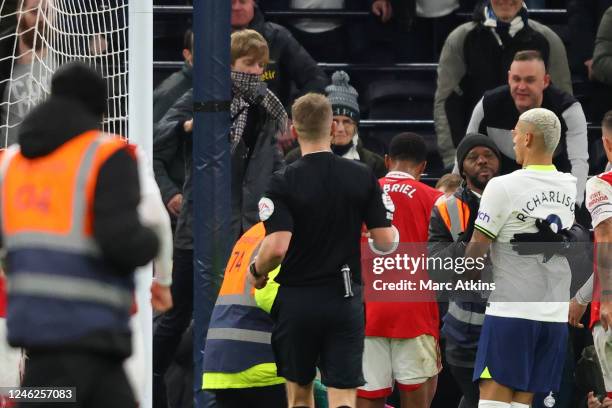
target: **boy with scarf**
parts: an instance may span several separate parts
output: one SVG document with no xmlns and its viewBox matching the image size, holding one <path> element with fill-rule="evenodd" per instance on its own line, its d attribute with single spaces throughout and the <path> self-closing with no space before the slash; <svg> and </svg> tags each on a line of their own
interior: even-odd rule
<svg viewBox="0 0 612 408">
<path fill-rule="evenodd" d="M 270 176 L 284 165 L 281 155 L 276 146 L 277 135 L 286 128 L 287 115 L 282 105 L 261 79 L 261 75 L 269 59 L 268 45 L 263 37 L 254 30 L 243 30 L 232 34 L 231 43 L 232 94 L 231 113 L 232 125 L 229 136 L 231 152 L 232 183 L 232 235 L 236 240 L 240 234 L 259 222 L 258 201 L 265 191 Z M 193 219 L 192 180 L 192 166 L 193 90 L 188 90 L 170 109 L 156 126 L 154 141 L 154 157 L 163 157 L 165 151 L 172 155 L 183 137 L 185 141 L 186 174 L 183 205 L 177 223 L 174 246 L 173 287 L 174 308 L 164 315 L 155 330 L 153 343 L 154 353 L 154 407 L 166 407 L 164 376 L 178 346 L 182 334 L 187 328 L 191 320 L 193 305 L 193 246 L 192 223 Z M 218 288 L 212 288 L 216 292 L 207 297 L 214 301 Z M 214 305 L 210 303 L 206 309 L 211 311 Z"/>
</svg>

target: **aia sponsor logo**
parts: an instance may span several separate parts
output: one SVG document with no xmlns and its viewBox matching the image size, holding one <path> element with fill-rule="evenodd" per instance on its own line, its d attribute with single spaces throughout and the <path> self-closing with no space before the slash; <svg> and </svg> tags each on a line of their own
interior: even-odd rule
<svg viewBox="0 0 612 408">
<path fill-rule="evenodd" d="M 478 211 L 477 215 L 477 219 L 486 223 L 489 223 L 490 221 L 490 216 L 486 213 L 482 211 Z"/>
</svg>

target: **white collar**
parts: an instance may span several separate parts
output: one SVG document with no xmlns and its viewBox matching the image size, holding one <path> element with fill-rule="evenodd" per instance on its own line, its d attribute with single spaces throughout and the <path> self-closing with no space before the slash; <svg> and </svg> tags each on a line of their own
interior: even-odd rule
<svg viewBox="0 0 612 408">
<path fill-rule="evenodd" d="M 389 178 L 404 179 L 409 179 L 416 180 L 415 177 L 408 173 L 399 171 L 392 171 L 388 173 L 385 177 Z"/>
</svg>

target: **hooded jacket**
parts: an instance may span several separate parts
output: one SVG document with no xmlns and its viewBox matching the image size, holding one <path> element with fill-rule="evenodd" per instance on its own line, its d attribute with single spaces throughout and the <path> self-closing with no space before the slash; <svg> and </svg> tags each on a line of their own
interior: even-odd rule
<svg viewBox="0 0 612 408">
<path fill-rule="evenodd" d="M 140 223 L 137 208 L 140 198 L 139 182 L 137 164 L 127 147 L 113 154 L 101 165 L 96 182 L 93 205 L 93 235 L 101 250 L 104 259 L 115 274 L 124 276 L 132 274 L 137 266 L 145 265 L 156 255 L 159 245 L 158 239 L 153 231 Z M 31 160 L 49 155 L 65 143 L 89 130 L 98 129 L 99 121 L 80 105 L 71 100 L 53 96 L 30 112 L 21 125 L 18 139 L 22 155 Z M 131 341 L 129 333 L 99 332 L 64 346 L 73 349 L 115 354 L 125 357 L 131 353 Z"/>
</svg>

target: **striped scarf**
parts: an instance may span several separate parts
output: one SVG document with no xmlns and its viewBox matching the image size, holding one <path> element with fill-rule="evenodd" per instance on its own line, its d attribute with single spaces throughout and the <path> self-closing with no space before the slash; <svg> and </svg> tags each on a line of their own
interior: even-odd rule
<svg viewBox="0 0 612 408">
<path fill-rule="evenodd" d="M 283 106 L 276 96 L 268 89 L 266 83 L 262 81 L 259 75 L 250 74 L 233 71 L 231 73 L 233 96 L 230 109 L 232 124 L 230 134 L 231 152 L 234 152 L 242 137 L 247 123 L 248 107 L 257 105 L 262 106 L 272 117 L 277 123 L 277 127 L 279 131 L 284 131 L 287 125 L 288 117 L 286 112 Z"/>
</svg>

